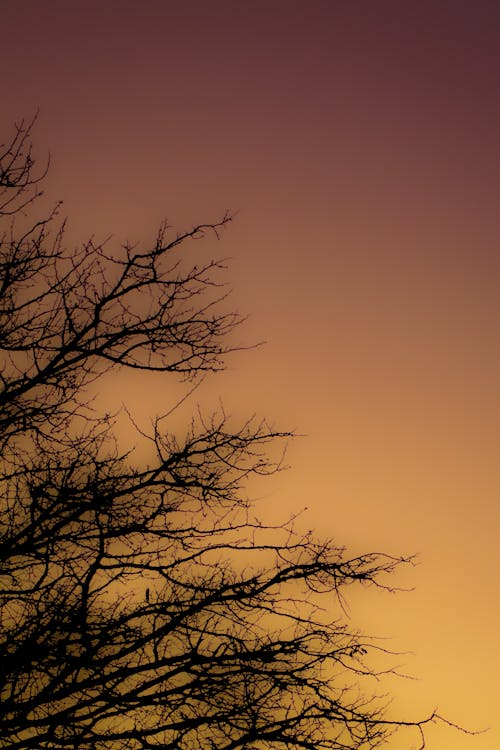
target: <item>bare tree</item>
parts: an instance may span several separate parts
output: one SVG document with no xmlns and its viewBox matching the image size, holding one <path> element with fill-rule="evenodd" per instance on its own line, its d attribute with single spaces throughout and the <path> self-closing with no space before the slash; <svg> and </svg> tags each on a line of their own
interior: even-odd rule
<svg viewBox="0 0 500 750">
<path fill-rule="evenodd" d="M 224 262 L 210 261 L 191 266 L 182 253 L 189 240 L 222 230 L 231 217 L 175 235 L 163 225 L 152 248 L 127 245 L 114 253 L 91 239 L 79 249 L 66 250 L 57 207 L 47 217 L 31 219 L 40 190 L 30 143 L 31 123 L 21 122 L 0 155 L 0 206 L 3 229 L 0 248 L 1 450 L 0 631 L 0 746 L 15 749 L 170 749 L 373 748 L 384 743 L 395 728 L 409 726 L 418 732 L 437 716 L 407 721 L 389 720 L 383 700 L 370 695 L 369 679 L 378 676 L 369 659 L 373 644 L 352 629 L 343 609 L 344 591 L 353 584 L 387 587 L 387 577 L 403 560 L 375 553 L 349 558 L 342 549 L 296 530 L 293 518 L 277 527 L 258 519 L 244 489 L 248 478 L 280 469 L 280 453 L 273 459 L 276 443 L 288 436 L 252 419 L 236 428 L 224 414 L 194 417 L 183 438 L 170 434 L 159 417 L 149 436 L 152 456 L 149 465 L 134 466 L 131 457 L 120 453 L 113 436 L 113 418 L 93 412 L 88 388 L 109 369 L 126 368 L 177 374 L 188 379 L 222 367 L 239 316 L 225 310 Z"/>
</svg>

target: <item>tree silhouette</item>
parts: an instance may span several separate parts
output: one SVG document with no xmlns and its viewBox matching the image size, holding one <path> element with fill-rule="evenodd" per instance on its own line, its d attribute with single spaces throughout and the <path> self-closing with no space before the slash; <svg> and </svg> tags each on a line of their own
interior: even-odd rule
<svg viewBox="0 0 500 750">
<path fill-rule="evenodd" d="M 138 466 L 116 446 L 113 418 L 94 412 L 88 391 L 105 372 L 125 368 L 176 374 L 189 379 L 222 368 L 239 315 L 225 311 L 224 263 L 212 260 L 191 266 L 182 253 L 188 241 L 222 231 L 231 216 L 175 234 L 163 224 L 152 247 L 125 246 L 115 253 L 91 239 L 80 248 L 67 250 L 57 207 L 44 218 L 32 218 L 44 173 L 37 174 L 30 141 L 33 122 L 21 122 L 0 155 L 0 208 L 3 225 L 0 249 L 0 420 L 1 480 L 0 600 L 1 604 L 0 745 L 14 749 L 152 750 L 306 748 L 336 749 L 374 747 L 384 743 L 395 728 L 408 725 L 418 732 L 437 716 L 407 722 L 387 719 L 384 702 L 359 689 L 376 672 L 369 659 L 373 644 L 352 630 L 343 610 L 344 591 L 353 584 L 387 587 L 387 577 L 403 560 L 376 553 L 350 557 L 336 545 L 299 532 L 293 518 L 276 527 L 259 520 L 244 491 L 248 478 L 280 469 L 279 441 L 288 436 L 252 419 L 236 427 L 222 411 L 209 417 L 197 413 L 182 438 L 167 431 L 165 418 L 158 417 L 150 434 L 151 462 Z"/>
</svg>

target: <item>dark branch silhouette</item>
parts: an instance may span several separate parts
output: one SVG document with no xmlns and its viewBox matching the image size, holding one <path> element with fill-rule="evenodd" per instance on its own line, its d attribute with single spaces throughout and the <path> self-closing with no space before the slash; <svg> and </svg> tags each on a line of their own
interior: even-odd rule
<svg viewBox="0 0 500 750">
<path fill-rule="evenodd" d="M 375 644 L 350 627 L 342 602 L 351 585 L 388 587 L 387 578 L 404 560 L 376 553 L 352 557 L 333 544 L 300 532 L 293 518 L 276 527 L 258 519 L 244 491 L 249 477 L 277 472 L 281 465 L 280 441 L 289 437 L 252 418 L 238 427 L 222 412 L 207 418 L 198 412 L 183 438 L 168 433 L 165 419 L 158 418 L 150 436 L 151 462 L 135 467 L 129 455 L 120 454 L 113 437 L 113 419 L 92 412 L 88 388 L 109 369 L 127 368 L 173 373 L 189 379 L 222 368 L 239 315 L 225 310 L 224 262 L 212 261 L 190 265 L 182 252 L 189 241 L 223 230 L 231 216 L 176 234 L 163 224 L 153 247 L 126 246 L 114 252 L 91 239 L 80 248 L 67 250 L 57 207 L 46 218 L 30 218 L 40 192 L 30 140 L 31 123 L 20 122 L 0 156 L 0 208 L 3 225 L 0 248 L 0 448 L 1 452 L 0 565 L 0 744 L 13 750 L 105 750 L 298 748 L 331 750 L 378 747 L 398 726 L 420 731 L 438 715 L 398 722 L 388 716 L 383 699 L 372 696 L 372 680 L 381 676 L 369 662 Z"/>
</svg>

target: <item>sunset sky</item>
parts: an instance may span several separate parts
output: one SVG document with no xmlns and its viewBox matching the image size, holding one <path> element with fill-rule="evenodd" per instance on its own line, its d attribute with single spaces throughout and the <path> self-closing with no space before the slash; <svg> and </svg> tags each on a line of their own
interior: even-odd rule
<svg viewBox="0 0 500 750">
<path fill-rule="evenodd" d="M 231 0 L 0 0 L 1 137 L 8 137 L 13 121 L 41 109 L 34 139 L 42 160 L 50 150 L 51 166 L 46 191 L 49 200 L 63 199 L 70 243 L 113 235 L 111 242 L 152 240 L 163 217 L 178 229 L 219 218 L 228 208 L 238 216 L 210 253 L 232 258 L 227 276 L 234 288 L 233 305 L 251 316 L 239 335 L 243 342 L 267 341 L 266 345 L 231 358 L 228 371 L 208 382 L 195 397 L 208 409 L 220 398 L 235 417 L 255 412 L 303 435 L 288 449 L 289 470 L 257 490 L 275 518 L 308 507 L 302 523 L 352 549 L 419 554 L 419 564 L 393 581 L 416 590 L 394 596 L 356 595 L 351 606 L 353 621 L 403 654 L 395 662 L 416 680 L 389 680 L 386 689 L 394 694 L 394 712 L 413 720 L 435 709 L 471 729 L 491 727 L 489 732 L 473 738 L 438 729 L 429 731 L 430 750 L 497 750 L 500 746 L 500 543 L 500 3 L 488 0 Z M 169 406 L 168 381 L 120 378 L 100 398 L 127 402 L 139 419 Z M 393 749 L 408 747 L 402 736 Z"/>
</svg>

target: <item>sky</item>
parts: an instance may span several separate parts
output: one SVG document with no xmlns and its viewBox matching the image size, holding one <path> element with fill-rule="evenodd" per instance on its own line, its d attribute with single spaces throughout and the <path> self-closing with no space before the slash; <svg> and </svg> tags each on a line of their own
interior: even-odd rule
<svg viewBox="0 0 500 750">
<path fill-rule="evenodd" d="M 471 729 L 489 727 L 491 731 L 473 738 L 437 729 L 429 732 L 430 749 L 491 750 L 500 746 L 499 562 L 497 541 L 500 519 L 500 251 L 500 5 L 491 1 L 319 0 L 190 1 L 153 0 L 0 0 L 1 126 L 6 135 L 13 121 L 41 110 L 34 139 L 42 157 L 50 150 L 51 164 L 46 191 L 51 200 L 64 199 L 63 213 L 69 217 L 68 242 L 114 235 L 114 242 L 152 240 L 162 218 L 180 229 L 219 218 L 227 208 L 237 213 L 235 220 L 212 252 L 232 258 L 229 271 L 234 305 L 250 316 L 240 336 L 247 342 L 266 340 L 265 346 L 233 356 L 228 369 L 195 398 L 221 398 L 234 415 L 256 412 L 303 435 L 288 447 L 289 470 L 258 489 L 271 513 L 284 516 L 307 505 L 303 523 L 354 551 L 377 550 L 398 554 L 419 553 L 419 564 L 394 581 L 415 590 L 390 597 L 364 593 L 351 602 L 352 619 L 403 654 L 397 661 L 415 680 L 389 681 L 395 711 L 414 719 L 435 709 Z M 101 398 L 125 400 L 138 417 L 162 408 L 169 397 L 162 380 L 140 381 L 124 375 Z"/>
</svg>

